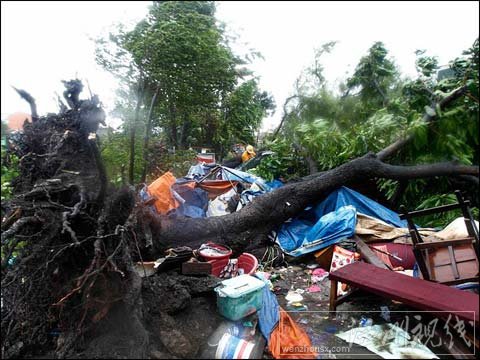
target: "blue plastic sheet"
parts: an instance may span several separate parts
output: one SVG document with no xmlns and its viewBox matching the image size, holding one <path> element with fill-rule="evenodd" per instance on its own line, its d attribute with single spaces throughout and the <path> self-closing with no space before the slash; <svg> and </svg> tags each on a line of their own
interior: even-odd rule
<svg viewBox="0 0 480 360">
<path fill-rule="evenodd" d="M 230 169 L 226 170 L 222 168 L 222 179 L 228 179 L 232 181 L 240 181 L 259 185 L 257 186 L 263 190 L 255 190 L 249 189 L 242 191 L 240 199 L 241 207 L 243 207 L 254 199 L 255 197 L 260 196 L 284 185 L 280 180 L 274 180 L 270 182 L 265 182 L 265 180 L 259 177 L 246 172 L 238 171 L 240 170 Z M 237 207 L 237 211 L 239 210 Z"/>
<path fill-rule="evenodd" d="M 276 189 L 281 187 L 285 184 L 279 180 L 275 179 L 273 181 L 267 182 L 266 183 L 266 184 L 271 190 Z"/>
<path fill-rule="evenodd" d="M 198 179 L 204 176 L 208 173 L 208 169 L 207 169 L 203 166 L 201 164 L 197 164 L 190 167 L 188 172 L 186 176 L 184 177 L 191 179 Z"/>
<path fill-rule="evenodd" d="M 307 208 L 304 212 L 294 219 L 289 222 L 282 225 L 277 235 L 277 241 L 284 252 L 292 256 L 298 256 L 327 247 L 353 235 L 355 230 L 357 212 L 379 219 L 396 227 L 407 227 L 406 221 L 400 220 L 399 215 L 393 211 L 383 206 L 363 195 L 346 187 L 342 187 L 332 192 L 323 202 L 315 206 Z"/>
<path fill-rule="evenodd" d="M 283 224 L 279 231 L 277 240 L 283 251 L 290 255 L 295 257 L 321 249 L 336 243 L 344 239 L 352 236 L 355 230 L 356 220 L 356 209 L 352 206 L 343 206 L 337 210 L 329 213 L 319 218 L 315 221 L 299 218 L 295 219 L 288 223 Z M 310 209 L 310 213 L 315 213 L 315 209 Z"/>
<path fill-rule="evenodd" d="M 195 218 L 199 218 L 206 217 L 206 210 L 195 206 L 191 206 L 186 204 L 181 204 L 175 211 L 176 215 L 182 215 L 186 217 Z"/>
<path fill-rule="evenodd" d="M 144 185 L 140 191 L 139 194 L 140 198 L 144 201 L 151 199 L 151 196 L 148 194 L 147 185 Z M 150 205 L 149 208 L 153 213 L 157 214 L 157 212 L 154 205 Z"/>
<path fill-rule="evenodd" d="M 175 215 L 184 216 L 194 218 L 206 217 L 206 210 L 208 206 L 208 193 L 202 189 L 198 188 L 193 188 L 193 189 L 189 186 L 189 182 L 182 181 L 178 181 L 172 186 L 172 190 L 180 197 L 179 201 L 181 204 L 178 208 L 173 211 Z"/>
<path fill-rule="evenodd" d="M 252 174 L 234 169 L 228 168 L 222 168 L 222 179 L 233 181 L 237 181 L 251 183 L 249 184 L 257 183 L 260 187 L 266 191 L 271 191 L 272 189 L 262 178 Z"/>
<path fill-rule="evenodd" d="M 259 323 L 259 327 L 262 334 L 269 343 L 270 340 L 270 336 L 273 330 L 279 321 L 279 305 L 277 301 L 276 297 L 270 290 L 268 286 L 264 286 L 262 292 L 263 290 L 262 308 L 257 312 Z"/>
<path fill-rule="evenodd" d="M 317 217 L 320 217 L 343 206 L 348 205 L 354 206 L 358 213 L 370 216 L 381 220 L 395 227 L 407 228 L 407 222 L 401 220 L 398 214 L 367 197 L 353 190 L 346 187 L 342 187 L 332 192 L 322 203 L 320 203 L 316 208 Z"/>
<path fill-rule="evenodd" d="M 237 207 L 237 211 L 242 208 L 246 206 L 249 203 L 256 197 L 260 196 L 266 193 L 265 191 L 261 191 L 261 190 L 256 191 L 248 189 L 243 191 L 240 196 L 239 207 Z"/>
</svg>

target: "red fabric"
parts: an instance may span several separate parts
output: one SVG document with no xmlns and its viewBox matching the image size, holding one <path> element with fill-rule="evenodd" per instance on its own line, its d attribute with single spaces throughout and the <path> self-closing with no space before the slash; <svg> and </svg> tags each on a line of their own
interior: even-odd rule
<svg viewBox="0 0 480 360">
<path fill-rule="evenodd" d="M 215 163 L 215 156 L 213 155 L 199 155 L 201 154 L 197 155 L 197 160 L 198 162 L 211 163 Z"/>
<path fill-rule="evenodd" d="M 237 182 L 236 181 L 222 180 L 205 180 L 200 183 L 197 184 L 197 186 L 206 191 L 211 195 L 215 197 L 216 197 L 225 193 L 232 189 L 233 186 L 236 186 Z"/>
<path fill-rule="evenodd" d="M 402 259 L 401 261 L 394 258 L 388 255 L 372 249 L 375 254 L 386 264 L 394 268 L 401 266 L 405 269 L 413 269 L 416 261 L 412 248 L 412 245 L 408 244 L 401 244 L 388 242 L 386 243 L 379 243 L 369 244 L 371 248 L 376 248 L 385 252 L 385 251 Z"/>
</svg>

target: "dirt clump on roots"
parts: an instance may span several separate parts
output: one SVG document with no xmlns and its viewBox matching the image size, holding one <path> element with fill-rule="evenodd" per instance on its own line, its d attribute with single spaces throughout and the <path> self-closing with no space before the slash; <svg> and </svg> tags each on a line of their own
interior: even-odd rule
<svg viewBox="0 0 480 360">
<path fill-rule="evenodd" d="M 19 176 L 13 183 L 13 197 L 2 205 L 2 217 L 1 344 L 2 358 L 32 357 L 79 358 L 109 358 L 192 357 L 197 355 L 202 345 L 221 319 L 216 313 L 213 288 L 218 283 L 215 277 L 187 277 L 172 271 L 143 278 L 134 270 L 134 262 L 154 259 L 164 250 L 159 240 L 152 247 L 152 232 L 156 231 L 153 216 L 131 188 L 114 189 L 109 186 L 94 133 L 106 117 L 97 96 L 81 101 L 78 96 L 83 87 L 79 80 L 67 81 L 64 96 L 69 106 L 62 104 L 60 113 L 34 118 L 32 123 L 25 123 L 23 132 L 11 137 L 10 152 L 19 158 Z"/>
</svg>

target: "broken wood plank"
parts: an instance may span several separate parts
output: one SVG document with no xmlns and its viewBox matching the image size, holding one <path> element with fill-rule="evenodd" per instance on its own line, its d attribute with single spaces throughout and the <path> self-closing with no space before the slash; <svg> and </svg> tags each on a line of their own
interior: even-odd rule
<svg viewBox="0 0 480 360">
<path fill-rule="evenodd" d="M 211 274 L 212 268 L 212 264 L 208 262 L 186 262 L 182 264 L 182 274 L 185 275 L 207 275 Z"/>
<path fill-rule="evenodd" d="M 472 237 L 467 237 L 469 238 L 454 239 L 450 240 L 446 240 L 427 242 L 416 244 L 415 247 L 420 250 L 425 249 L 440 248 L 458 245 L 456 246 L 467 244 L 471 244 L 476 240 Z"/>
<path fill-rule="evenodd" d="M 366 262 L 376 266 L 377 267 L 385 269 L 391 270 L 370 248 L 367 244 L 356 235 L 355 234 L 353 238 L 357 245 L 357 252 L 359 252 L 361 256 Z"/>
</svg>

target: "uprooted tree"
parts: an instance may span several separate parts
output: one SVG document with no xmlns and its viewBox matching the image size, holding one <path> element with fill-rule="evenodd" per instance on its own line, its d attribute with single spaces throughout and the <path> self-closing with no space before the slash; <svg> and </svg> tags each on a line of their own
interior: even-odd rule
<svg viewBox="0 0 480 360">
<path fill-rule="evenodd" d="M 141 279 L 133 268 L 134 262 L 157 259 L 168 247 L 185 245 L 195 248 L 206 240 L 229 244 L 237 251 L 249 248 L 265 246 L 268 233 L 283 222 L 299 213 L 307 206 L 321 200 L 338 186 L 357 184 L 373 178 L 410 179 L 443 176 L 463 177 L 473 193 L 478 191 L 478 167 L 450 163 L 410 166 L 395 166 L 382 162 L 409 140 L 402 139 L 378 154 L 368 154 L 333 169 L 290 184 L 257 198 L 240 211 L 225 216 L 202 219 L 179 218 L 173 219 L 151 213 L 130 188 L 118 190 L 109 187 L 95 137 L 91 136 L 105 117 L 96 97 L 86 100 L 78 100 L 79 83 L 68 82 L 66 97 L 70 106 L 56 115 L 38 117 L 31 123 L 25 123 L 23 134 L 15 144 L 20 166 L 20 175 L 14 183 L 14 197 L 6 204 L 7 212 L 2 221 L 2 306 L 1 335 L 2 357 L 32 356 L 49 350 L 57 357 L 68 357 L 88 353 L 88 348 L 98 346 L 96 339 L 112 329 L 104 325 L 115 307 L 128 327 L 120 341 L 128 341 L 121 352 L 112 352 L 109 356 L 145 357 L 154 336 L 167 336 L 161 332 L 154 335 L 147 324 L 146 291 Z M 169 290 L 176 296 L 183 291 L 171 283 L 156 301 L 164 305 L 169 301 Z M 444 106 L 460 97 L 463 93 L 461 88 L 440 105 Z M 60 336 L 52 338 L 52 329 L 60 329 Z"/>
</svg>

